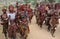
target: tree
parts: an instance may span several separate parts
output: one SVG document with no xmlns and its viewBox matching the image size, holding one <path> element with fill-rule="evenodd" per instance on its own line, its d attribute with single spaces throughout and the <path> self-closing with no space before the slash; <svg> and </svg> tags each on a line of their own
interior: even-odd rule
<svg viewBox="0 0 60 39">
<path fill-rule="evenodd" d="M 55 2 L 55 0 L 48 0 L 50 3 Z"/>
</svg>

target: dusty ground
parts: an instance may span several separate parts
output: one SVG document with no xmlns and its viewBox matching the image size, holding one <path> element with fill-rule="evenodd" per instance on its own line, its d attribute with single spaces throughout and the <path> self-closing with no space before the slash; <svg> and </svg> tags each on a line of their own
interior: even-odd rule
<svg viewBox="0 0 60 39">
<path fill-rule="evenodd" d="M 47 31 L 47 26 L 45 25 L 44 24 L 42 29 L 36 24 L 35 15 L 32 20 L 32 21 L 31 25 L 29 22 L 30 32 L 27 39 L 60 39 L 60 24 L 59 24 L 55 33 L 55 37 L 52 37 L 50 33 L 50 32 Z M 3 34 L 2 33 L 2 26 L 0 26 L 0 39 L 5 39 Z M 20 39 L 19 36 L 20 35 L 17 35 L 17 39 Z"/>
</svg>

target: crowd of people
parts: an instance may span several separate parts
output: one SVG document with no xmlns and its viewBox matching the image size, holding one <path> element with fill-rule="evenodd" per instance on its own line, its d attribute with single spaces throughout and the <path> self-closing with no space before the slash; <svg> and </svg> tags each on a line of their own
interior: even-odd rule
<svg viewBox="0 0 60 39">
<path fill-rule="evenodd" d="M 36 16 L 36 22 L 39 26 L 40 24 L 41 29 L 44 21 L 45 21 L 45 23 L 48 27 L 48 31 L 51 31 L 52 36 L 54 37 L 54 33 L 56 29 L 57 25 L 58 23 L 59 25 L 59 20 L 58 22 L 59 16 L 59 9 L 58 4 L 52 5 L 54 4 L 49 3 L 47 4 L 39 3 L 41 4 L 37 3 L 34 9 L 31 8 L 31 5 L 27 4 L 22 4 L 16 3 L 16 7 L 12 6 L 14 5 L 9 5 L 7 10 L 4 6 L 2 10 L 3 14 L 1 16 L 1 23 L 3 26 L 3 30 L 2 34 L 3 32 L 6 38 L 7 39 L 7 37 L 11 38 L 12 39 L 16 39 L 16 33 L 20 33 L 20 34 L 23 39 L 27 39 L 27 37 L 30 31 L 28 23 L 31 23 L 31 20 L 34 15 Z M 15 11 L 15 9 L 16 9 L 16 10 Z"/>
<path fill-rule="evenodd" d="M 32 16 L 33 16 L 32 11 L 32 7 L 31 9 L 30 5 L 26 4 L 23 4 L 18 6 L 18 3 L 16 3 L 16 7 L 12 6 L 14 5 L 9 5 L 8 10 L 7 10 L 4 6 L 2 10 L 3 14 L 1 16 L 1 23 L 3 26 L 3 32 L 6 38 L 7 39 L 7 35 L 8 33 L 8 37 L 12 39 L 16 39 L 16 33 L 20 33 L 21 37 L 23 37 L 25 39 L 27 38 L 29 31 L 30 33 L 28 22 L 31 22 Z"/>
<path fill-rule="evenodd" d="M 59 18 L 60 14 L 60 6 L 59 8 L 60 4 L 60 3 L 52 4 L 54 3 L 45 3 L 47 4 L 43 3 L 37 3 L 35 9 L 35 13 L 38 26 L 39 24 L 42 29 L 43 22 L 45 21 L 45 23 L 48 27 L 48 31 L 50 31 L 53 37 L 55 37 L 54 34 L 55 30 L 56 32 L 57 25 L 59 24 L 59 20 L 60 16 Z"/>
</svg>

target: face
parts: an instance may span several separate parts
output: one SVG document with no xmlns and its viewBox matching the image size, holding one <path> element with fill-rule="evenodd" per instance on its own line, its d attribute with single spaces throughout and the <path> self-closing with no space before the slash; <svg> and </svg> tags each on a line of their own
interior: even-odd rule
<svg viewBox="0 0 60 39">
<path fill-rule="evenodd" d="M 9 11 L 12 12 L 14 11 L 14 6 L 10 5 L 12 6 L 9 6 Z"/>
<path fill-rule="evenodd" d="M 9 11 L 13 12 L 11 11 L 14 11 L 14 7 L 10 7 L 9 10 Z"/>
<path fill-rule="evenodd" d="M 3 13 L 7 13 L 6 12 L 5 8 L 4 10 L 2 10 Z"/>
</svg>

